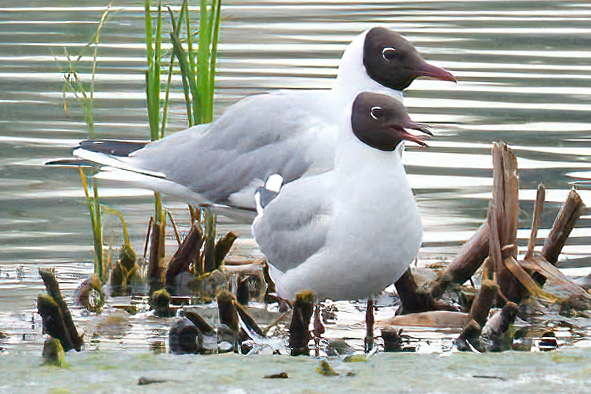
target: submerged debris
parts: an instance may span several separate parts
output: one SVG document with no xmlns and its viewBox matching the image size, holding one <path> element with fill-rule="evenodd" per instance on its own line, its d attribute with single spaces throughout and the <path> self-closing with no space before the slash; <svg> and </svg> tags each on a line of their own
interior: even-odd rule
<svg viewBox="0 0 591 394">
<path fill-rule="evenodd" d="M 102 282 L 98 276 L 99 275 L 93 275 L 81 283 L 77 291 L 77 302 L 90 312 L 101 313 L 105 302 L 105 295 L 102 286 Z"/>
<path fill-rule="evenodd" d="M 155 315 L 161 317 L 167 317 L 174 316 L 174 313 L 170 307 L 171 296 L 166 289 L 161 289 L 154 292 L 153 293 L 150 300 L 150 304 L 154 310 Z"/>
<path fill-rule="evenodd" d="M 58 367 L 63 368 L 69 368 L 69 364 L 65 360 L 65 352 L 60 341 L 55 338 L 47 338 L 44 343 L 42 354 L 44 362 L 42 363 L 45 365 L 49 365 Z"/>
<path fill-rule="evenodd" d="M 114 266 L 111 272 L 110 278 L 111 292 L 113 296 L 127 295 L 131 294 L 132 289 L 131 284 L 138 275 L 139 267 L 136 263 L 136 256 L 135 252 L 129 243 L 125 243 L 120 250 L 119 259 Z"/>
<path fill-rule="evenodd" d="M 287 379 L 289 378 L 288 374 L 284 371 L 282 372 L 281 372 L 264 376 L 264 379 Z"/>
<path fill-rule="evenodd" d="M 340 374 L 334 370 L 328 361 L 323 359 L 324 360 L 320 360 L 316 370 L 319 374 L 326 376 L 339 376 Z"/>
<path fill-rule="evenodd" d="M 144 378 L 143 376 L 139 378 L 137 385 L 140 386 L 153 384 L 164 383 L 168 381 L 169 380 L 161 379 L 157 379 L 145 377 Z"/>
<path fill-rule="evenodd" d="M 292 356 L 305 355 L 309 355 L 309 348 L 308 344 L 311 338 L 309 327 L 316 298 L 315 293 L 308 291 L 302 291 L 296 295 L 291 323 L 289 330 L 289 344 Z"/>
<path fill-rule="evenodd" d="M 39 314 L 42 316 L 44 329 L 51 336 L 60 340 L 65 351 L 72 349 L 80 352 L 83 342 L 83 338 L 79 335 L 74 323 L 68 307 L 63 298 L 57 281 L 53 272 L 45 269 L 40 269 L 39 272 L 45 284 L 48 294 L 39 294 L 37 301 Z"/>
</svg>

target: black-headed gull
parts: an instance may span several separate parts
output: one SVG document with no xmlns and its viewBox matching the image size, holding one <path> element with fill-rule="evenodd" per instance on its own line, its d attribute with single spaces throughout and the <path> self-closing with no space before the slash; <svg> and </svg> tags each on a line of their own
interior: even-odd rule
<svg viewBox="0 0 591 394">
<path fill-rule="evenodd" d="M 96 177 L 123 181 L 125 186 L 137 186 L 156 190 L 195 205 L 220 204 L 249 209 L 255 209 L 254 192 L 271 174 L 279 174 L 286 184 L 301 177 L 329 171 L 334 163 L 337 118 L 349 107 L 359 92 L 368 91 L 386 94 L 402 100 L 402 92 L 415 78 L 424 76 L 451 81 L 456 79 L 449 72 L 426 63 L 413 45 L 396 33 L 377 26 L 361 34 L 345 49 L 339 68 L 338 75 L 331 90 L 281 91 L 248 97 L 229 107 L 221 117 L 210 124 L 196 126 L 170 135 L 161 140 L 147 144 L 127 141 L 84 141 L 73 153 L 75 157 L 102 165 L 104 171 Z"/>
<path fill-rule="evenodd" d="M 255 239 L 270 265 L 270 272 L 280 298 L 291 299 L 301 290 L 311 290 L 317 293 L 319 298 L 344 299 L 365 298 L 377 293 L 400 278 L 417 254 L 421 243 L 422 229 L 417 205 L 407 179 L 401 159 L 402 142 L 406 140 L 425 145 L 421 138 L 409 133 L 405 129 L 414 129 L 430 134 L 425 127 L 412 121 L 401 103 L 386 95 L 365 92 L 358 95 L 351 108 L 344 112 L 337 131 L 336 152 L 334 168 L 322 174 L 298 179 L 282 186 L 276 196 L 260 206 L 259 213 L 251 226 Z M 281 184 L 280 180 L 273 179 L 274 190 Z"/>
</svg>

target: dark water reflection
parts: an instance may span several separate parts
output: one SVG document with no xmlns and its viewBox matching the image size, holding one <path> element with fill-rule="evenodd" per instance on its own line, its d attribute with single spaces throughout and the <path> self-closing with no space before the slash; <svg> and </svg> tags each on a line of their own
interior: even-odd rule
<svg viewBox="0 0 591 394">
<path fill-rule="evenodd" d="M 433 124 L 437 136 L 428 149 L 409 148 L 405 157 L 424 218 L 425 242 L 421 257 L 432 258 L 453 253 L 486 216 L 491 182 L 490 141 L 506 140 L 519 156 L 522 196 L 520 239 L 526 239 L 536 185 L 542 182 L 549 188 L 547 210 L 542 219 L 542 228 L 549 229 L 559 206 L 568 193 L 568 173 L 591 169 L 590 132 L 591 82 L 591 5 L 581 1 L 382 1 L 366 2 L 225 0 L 216 100 L 218 113 L 243 96 L 280 88 L 327 88 L 335 74 L 341 51 L 355 35 L 376 22 L 397 30 L 409 38 L 431 62 L 451 70 L 459 79 L 458 85 L 426 80 L 416 81 L 407 92 L 405 102 L 415 120 Z M 62 108 L 62 77 L 57 64 L 64 61 L 64 48 L 76 55 L 93 33 L 104 7 L 95 1 L 30 1 L 23 5 L 4 0 L 0 2 L 0 246 L 0 310 L 30 306 L 40 285 L 35 270 L 40 266 L 56 266 L 70 289 L 77 281 L 75 276 L 91 272 L 91 234 L 77 171 L 41 166 L 49 158 L 66 156 L 77 141 L 88 137 L 80 112 L 74 108 L 68 117 Z M 147 138 L 148 132 L 143 87 L 144 76 L 143 11 L 141 1 L 118 1 L 101 37 L 95 104 L 96 131 L 104 138 Z M 140 251 L 152 204 L 148 192 L 103 188 L 104 202 L 124 211 L 135 247 Z M 589 219 L 583 219 L 564 251 L 569 261 L 563 267 L 585 267 L 589 254 Z M 178 89 L 173 96 L 169 131 L 181 130 L 185 125 L 183 98 Z M 224 221 L 223 228 L 230 226 L 243 234 L 238 254 L 256 254 L 247 226 Z M 106 240 L 116 246 L 121 242 L 117 219 L 106 218 Z M 173 204 L 181 222 L 187 221 L 180 204 Z"/>
</svg>

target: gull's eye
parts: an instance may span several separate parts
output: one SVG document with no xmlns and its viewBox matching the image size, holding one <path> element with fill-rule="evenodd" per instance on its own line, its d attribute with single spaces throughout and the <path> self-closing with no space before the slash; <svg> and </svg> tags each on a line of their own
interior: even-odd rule
<svg viewBox="0 0 591 394">
<path fill-rule="evenodd" d="M 382 108 L 378 106 L 375 106 L 370 109 L 370 115 L 373 119 L 378 120 L 383 114 L 383 110 Z"/>
<path fill-rule="evenodd" d="M 388 62 L 396 56 L 397 50 L 394 48 L 390 47 L 386 47 L 382 49 L 382 57 Z"/>
</svg>

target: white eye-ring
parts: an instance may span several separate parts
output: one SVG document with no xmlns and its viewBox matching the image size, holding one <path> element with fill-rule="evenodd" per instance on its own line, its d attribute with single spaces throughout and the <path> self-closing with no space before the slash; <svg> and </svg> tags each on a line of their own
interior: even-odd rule
<svg viewBox="0 0 591 394">
<path fill-rule="evenodd" d="M 381 117 L 383 109 L 382 108 L 378 106 L 375 106 L 370 109 L 370 115 L 373 119 L 377 120 Z"/>
<path fill-rule="evenodd" d="M 395 48 L 390 47 L 386 47 L 382 49 L 382 57 L 388 62 L 389 62 L 391 58 L 395 55 L 397 51 Z"/>
</svg>

